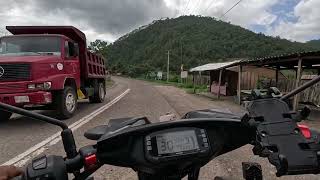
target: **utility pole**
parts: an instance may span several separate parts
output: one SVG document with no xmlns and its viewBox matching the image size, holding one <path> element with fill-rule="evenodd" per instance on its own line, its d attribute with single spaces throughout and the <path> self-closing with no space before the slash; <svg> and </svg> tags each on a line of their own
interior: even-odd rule
<svg viewBox="0 0 320 180">
<path fill-rule="evenodd" d="M 180 47 L 181 61 L 181 66 L 183 63 L 183 58 L 182 45 L 182 38 L 180 38 Z"/>
<path fill-rule="evenodd" d="M 181 62 L 181 66 L 180 64 L 181 70 L 180 69 L 181 73 L 183 71 L 182 62 L 182 46 L 181 37 L 180 39 L 180 50 Z M 181 83 L 183 83 L 182 77 L 180 77 Z"/>
<path fill-rule="evenodd" d="M 182 42 L 182 38 L 184 37 L 181 37 L 180 40 L 180 49 L 181 63 L 181 73 L 184 69 L 183 68 L 183 50 L 182 47 L 183 49 L 182 45 L 183 47 Z M 182 84 L 183 82 L 183 81 L 182 77 L 180 77 L 181 81 Z"/>
<path fill-rule="evenodd" d="M 167 82 L 169 82 L 169 72 L 170 58 L 170 50 L 168 50 L 167 55 Z"/>
</svg>

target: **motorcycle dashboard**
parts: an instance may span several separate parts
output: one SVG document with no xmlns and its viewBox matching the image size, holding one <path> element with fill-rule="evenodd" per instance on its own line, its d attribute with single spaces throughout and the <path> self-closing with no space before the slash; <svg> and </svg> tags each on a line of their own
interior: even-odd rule
<svg viewBox="0 0 320 180">
<path fill-rule="evenodd" d="M 168 122 L 155 123 L 134 127 L 119 131 L 114 134 L 106 134 L 99 139 L 96 146 L 97 150 L 97 157 L 102 164 L 107 164 L 124 167 L 130 167 L 136 170 L 150 173 L 159 172 L 182 171 L 189 167 L 198 165 L 202 166 L 224 151 L 228 151 L 248 143 L 248 130 L 242 126 L 239 120 L 225 119 L 190 119 Z M 230 136 L 238 136 L 237 141 L 229 145 L 224 144 L 229 141 Z M 229 133 L 231 132 L 238 132 L 236 133 Z"/>
<path fill-rule="evenodd" d="M 145 156 L 149 161 L 154 162 L 158 162 L 172 160 L 191 155 L 204 156 L 208 154 L 210 150 L 209 140 L 205 129 L 201 128 L 187 127 L 183 127 L 179 128 L 173 128 L 154 132 L 145 136 L 144 141 Z"/>
</svg>

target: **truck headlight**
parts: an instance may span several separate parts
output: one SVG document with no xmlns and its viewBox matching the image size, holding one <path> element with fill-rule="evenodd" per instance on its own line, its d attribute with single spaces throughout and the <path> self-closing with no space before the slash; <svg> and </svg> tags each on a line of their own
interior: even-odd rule
<svg viewBox="0 0 320 180">
<path fill-rule="evenodd" d="M 51 82 L 44 82 L 43 84 L 43 88 L 47 90 L 51 88 Z"/>
<path fill-rule="evenodd" d="M 36 85 L 34 84 L 28 84 L 28 89 L 35 89 L 36 87 Z"/>
<path fill-rule="evenodd" d="M 45 90 L 49 90 L 51 87 L 51 82 L 43 82 L 45 83 L 30 84 L 28 84 L 28 89 L 32 90 L 34 89 Z"/>
<path fill-rule="evenodd" d="M 44 84 L 42 83 L 40 84 L 36 84 L 36 88 L 39 89 L 44 89 Z"/>
</svg>

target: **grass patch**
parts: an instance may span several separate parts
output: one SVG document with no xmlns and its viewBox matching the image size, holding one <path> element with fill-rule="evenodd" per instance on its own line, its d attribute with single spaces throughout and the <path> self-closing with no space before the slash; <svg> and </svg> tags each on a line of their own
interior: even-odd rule
<svg viewBox="0 0 320 180">
<path fill-rule="evenodd" d="M 141 78 L 137 78 L 137 79 L 150 82 L 156 83 L 164 85 L 168 85 L 177 87 L 183 89 L 188 93 L 193 94 L 204 92 L 208 92 L 208 89 L 206 85 L 197 85 L 194 87 L 195 86 L 191 83 L 182 83 L 174 81 L 175 82 L 169 81 L 169 82 L 162 80 L 149 79 Z"/>
</svg>

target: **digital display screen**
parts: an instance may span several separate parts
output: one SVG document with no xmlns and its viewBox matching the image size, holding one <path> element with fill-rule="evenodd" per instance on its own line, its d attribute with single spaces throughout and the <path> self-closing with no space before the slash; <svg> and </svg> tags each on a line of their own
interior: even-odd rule
<svg viewBox="0 0 320 180">
<path fill-rule="evenodd" d="M 158 154 L 168 154 L 181 152 L 199 149 L 199 145 L 197 139 L 196 134 L 194 130 L 188 130 L 184 131 L 172 132 L 160 134 L 156 136 L 156 140 L 158 152 Z"/>
</svg>

